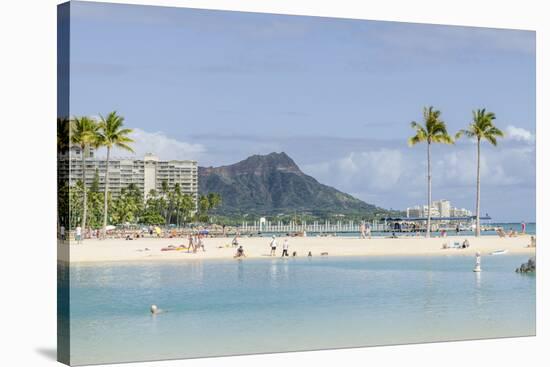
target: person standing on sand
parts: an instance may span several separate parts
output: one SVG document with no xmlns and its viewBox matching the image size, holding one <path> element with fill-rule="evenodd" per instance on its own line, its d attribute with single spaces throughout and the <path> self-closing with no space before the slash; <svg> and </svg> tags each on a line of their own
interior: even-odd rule
<svg viewBox="0 0 550 367">
<path fill-rule="evenodd" d="M 75 239 L 78 245 L 79 243 L 80 245 L 82 238 L 82 228 L 79 226 L 78 225 L 75 229 Z"/>
<path fill-rule="evenodd" d="M 288 251 L 289 246 L 288 239 L 285 238 L 284 243 L 283 241 L 283 246 L 282 257 L 287 256 L 287 257 L 289 256 Z"/>
<path fill-rule="evenodd" d="M 193 235 L 190 233 L 188 237 L 188 252 L 192 251 L 195 252 L 195 248 L 193 239 Z"/>
<path fill-rule="evenodd" d="M 271 253 L 270 251 L 270 256 L 276 256 L 276 250 L 277 244 L 275 235 L 273 235 L 270 243 Z"/>
<path fill-rule="evenodd" d="M 371 238 L 371 228 L 370 224 L 367 223 L 366 226 L 366 238 L 367 236 L 370 240 Z"/>
<path fill-rule="evenodd" d="M 198 237 L 198 247 L 201 248 L 202 248 L 203 252 L 205 252 L 205 248 L 203 238 L 203 236 L 201 235 L 196 236 Z"/>
<path fill-rule="evenodd" d="M 365 239 L 366 238 L 365 233 L 365 224 L 363 221 L 360 226 L 360 237 L 361 239 Z"/>
<path fill-rule="evenodd" d="M 521 224 L 521 230 L 522 234 L 525 234 L 526 230 L 526 224 L 527 223 L 523 222 Z"/>
</svg>

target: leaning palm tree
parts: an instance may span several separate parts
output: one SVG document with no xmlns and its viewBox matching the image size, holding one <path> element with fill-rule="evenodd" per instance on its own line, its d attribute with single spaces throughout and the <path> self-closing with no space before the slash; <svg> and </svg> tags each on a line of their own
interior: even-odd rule
<svg viewBox="0 0 550 367">
<path fill-rule="evenodd" d="M 105 147 L 107 149 L 104 193 L 104 205 L 103 220 L 102 237 L 106 238 L 106 231 L 108 215 L 108 189 L 109 167 L 111 148 L 116 147 L 128 151 L 133 152 L 133 149 L 127 144 L 134 141 L 127 135 L 132 134 L 132 130 L 127 128 L 123 128 L 124 117 L 117 115 L 115 111 L 108 113 L 107 118 L 100 116 L 98 140 L 98 144 Z"/>
<path fill-rule="evenodd" d="M 441 112 L 438 110 L 434 110 L 433 105 L 428 108 L 424 107 L 423 115 L 424 121 L 423 125 L 414 121 L 411 122 L 411 126 L 417 133 L 409 139 L 409 145 L 412 146 L 422 142 L 427 142 L 427 159 L 428 207 L 426 237 L 429 238 L 431 230 L 431 215 L 432 199 L 431 176 L 431 147 L 432 143 L 452 144 L 453 140 L 447 132 L 445 121 L 440 120 L 440 116 Z"/>
<path fill-rule="evenodd" d="M 497 144 L 497 137 L 503 137 L 504 133 L 493 125 L 493 121 L 496 117 L 495 114 L 484 109 L 479 109 L 473 112 L 473 120 L 470 124 L 467 129 L 459 131 L 456 135 L 457 139 L 464 135 L 470 138 L 474 138 L 477 142 L 477 176 L 476 199 L 476 224 L 475 235 L 480 237 L 480 157 L 481 140 L 485 139 L 495 147 Z"/>
<path fill-rule="evenodd" d="M 86 177 L 86 159 L 89 152 L 89 148 L 92 146 L 96 146 L 97 142 L 97 136 L 98 126 L 95 120 L 85 116 L 80 117 L 74 117 L 71 121 L 71 134 L 70 139 L 71 143 L 79 146 L 81 151 L 82 167 L 83 200 L 82 209 L 81 227 L 84 232 L 86 227 L 87 213 L 87 200 Z"/>
</svg>

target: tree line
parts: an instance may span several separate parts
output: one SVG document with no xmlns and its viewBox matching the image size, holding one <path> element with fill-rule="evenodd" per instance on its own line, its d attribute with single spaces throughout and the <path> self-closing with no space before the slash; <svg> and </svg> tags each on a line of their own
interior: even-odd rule
<svg viewBox="0 0 550 367">
<path fill-rule="evenodd" d="M 113 147 L 128 151 L 133 152 L 131 145 L 134 141 L 130 137 L 132 130 L 124 127 L 124 118 L 113 111 L 108 114 L 106 118 L 100 116 L 99 120 L 87 116 L 75 117 L 69 120 L 70 138 L 70 143 L 79 147 L 81 152 L 82 168 L 82 177 L 73 188 L 64 187 L 60 190 L 69 190 L 68 197 L 68 207 L 59 210 L 69 209 L 70 215 L 70 229 L 80 225 L 83 229 L 89 227 L 102 229 L 102 237 L 106 235 L 107 224 L 115 225 L 129 223 L 137 224 L 174 225 L 180 226 L 191 221 L 208 222 L 208 212 L 221 204 L 221 196 L 215 192 L 198 197 L 198 204 L 193 196 L 182 192 L 181 187 L 178 182 L 171 189 L 166 181 L 162 181 L 160 190 L 152 190 L 145 196 L 134 183 L 122 188 L 119 197 L 113 198 L 109 190 L 109 169 L 111 152 Z M 96 149 L 106 147 L 106 169 L 104 175 L 104 191 L 100 191 L 100 173 L 96 170 L 94 179 L 89 188 L 86 184 L 86 160 L 89 156 L 90 148 Z"/>
<path fill-rule="evenodd" d="M 472 119 L 466 129 L 459 130 L 453 138 L 448 132 L 446 124 L 441 118 L 441 112 L 430 106 L 423 109 L 423 123 L 414 122 L 416 121 L 411 122 L 411 126 L 415 131 L 415 135 L 409 138 L 409 145 L 412 146 L 423 142 L 427 143 L 427 193 L 428 211 L 426 237 L 430 238 L 431 224 L 432 190 L 431 161 L 431 145 L 436 143 L 445 144 L 454 144 L 456 140 L 464 136 L 476 140 L 477 164 L 476 197 L 475 214 L 476 222 L 475 235 L 480 237 L 480 167 L 481 145 L 482 141 L 488 141 L 491 145 L 496 146 L 498 138 L 504 137 L 504 133 L 494 125 L 495 114 L 484 109 L 478 109 L 474 111 Z"/>
</svg>

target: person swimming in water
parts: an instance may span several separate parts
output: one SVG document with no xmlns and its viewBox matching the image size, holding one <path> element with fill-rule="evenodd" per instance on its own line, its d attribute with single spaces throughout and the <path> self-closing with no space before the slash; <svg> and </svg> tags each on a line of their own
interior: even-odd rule
<svg viewBox="0 0 550 367">
<path fill-rule="evenodd" d="M 152 306 L 151 304 L 150 311 L 153 316 L 154 315 L 161 313 L 162 311 L 157 305 L 153 304 Z"/>
</svg>

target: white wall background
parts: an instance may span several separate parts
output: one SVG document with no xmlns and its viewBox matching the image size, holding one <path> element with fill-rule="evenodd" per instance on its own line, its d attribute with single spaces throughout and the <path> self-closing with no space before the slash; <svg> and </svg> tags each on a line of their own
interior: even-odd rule
<svg viewBox="0 0 550 367">
<path fill-rule="evenodd" d="M 55 366 L 56 325 L 55 172 L 56 60 L 56 0 L 5 0 L 0 4 L 0 167 L 0 264 L 1 334 L 0 366 Z M 537 188 L 538 256 L 539 268 L 537 276 L 537 337 L 529 338 L 447 343 L 249 356 L 134 364 L 142 366 L 293 366 L 362 366 L 367 365 L 400 366 L 490 366 L 547 365 L 549 359 L 550 331 L 548 312 L 550 308 L 548 285 L 546 252 L 548 195 L 543 192 L 543 187 L 548 186 L 548 164 L 542 157 L 549 157 L 549 147 L 541 143 L 549 138 L 549 130 L 544 123 L 549 115 L 550 66 L 548 59 L 550 44 L 550 23 L 544 1 L 526 0 L 521 1 L 471 0 L 389 0 L 374 2 L 343 0 L 334 1 L 308 0 L 237 0 L 139 1 L 114 1 L 115 2 L 185 6 L 192 7 L 369 19 L 528 29 L 537 31 Z"/>
</svg>

